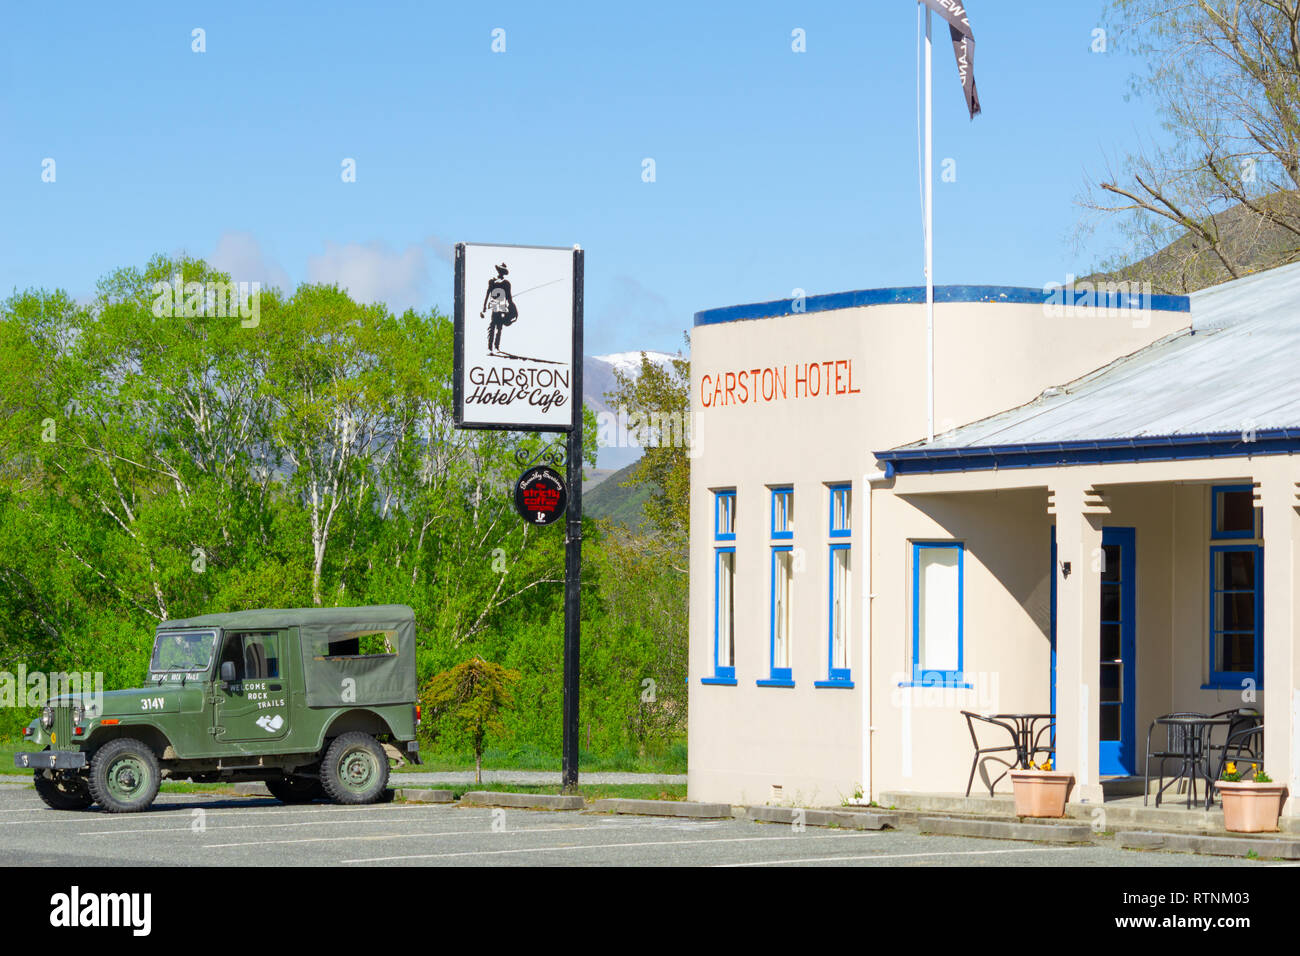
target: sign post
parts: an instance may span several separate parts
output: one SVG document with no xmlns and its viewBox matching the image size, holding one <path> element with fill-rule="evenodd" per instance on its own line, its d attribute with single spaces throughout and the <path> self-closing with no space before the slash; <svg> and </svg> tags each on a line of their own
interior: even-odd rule
<svg viewBox="0 0 1300 956">
<path fill-rule="evenodd" d="M 582 394 L 583 350 L 583 301 L 584 259 L 582 250 L 575 248 L 573 266 L 573 310 L 574 400 L 572 404 L 572 420 L 568 438 L 567 475 L 569 490 L 566 536 L 566 561 L 564 615 L 565 622 L 564 661 L 562 789 L 567 792 L 576 788 L 578 782 L 580 641 L 582 509 L 583 407 Z"/>
<path fill-rule="evenodd" d="M 567 504 L 553 504 L 554 514 L 534 512 L 532 523 L 545 524 L 566 514 L 565 554 L 562 784 L 566 791 L 576 788 L 578 777 L 582 503 L 583 407 L 582 395 L 584 255 L 580 248 L 517 246 L 458 243 L 455 248 L 455 298 L 454 423 L 459 428 L 567 432 Z M 535 469 L 524 474 L 516 487 L 517 497 L 524 498 L 523 483 L 529 482 L 529 497 L 541 494 Z"/>
</svg>

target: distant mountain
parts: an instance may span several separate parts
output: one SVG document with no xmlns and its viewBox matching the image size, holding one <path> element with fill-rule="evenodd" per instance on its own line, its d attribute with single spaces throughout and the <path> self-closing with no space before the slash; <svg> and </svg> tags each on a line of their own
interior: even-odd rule
<svg viewBox="0 0 1300 956">
<path fill-rule="evenodd" d="M 617 416 L 617 409 L 612 407 L 607 396 L 615 387 L 615 371 L 636 374 L 641 366 L 641 352 L 621 352 L 584 358 L 583 380 L 584 402 L 596 413 L 599 425 L 602 415 Z M 625 435 L 616 435 L 613 447 L 602 445 L 598 451 L 598 466 L 602 469 L 621 469 L 641 458 L 641 448 L 627 446 Z M 666 365 L 679 356 L 647 349 L 646 356 L 657 364 Z M 600 429 L 602 438 L 608 437 L 611 429 Z"/>
<path fill-rule="evenodd" d="M 644 505 L 651 493 L 651 487 L 644 485 L 622 487 L 623 483 L 630 479 L 637 466 L 635 462 L 610 475 L 589 491 L 583 490 L 583 512 L 585 516 L 608 519 L 615 524 L 635 529 L 645 523 Z"/>
</svg>

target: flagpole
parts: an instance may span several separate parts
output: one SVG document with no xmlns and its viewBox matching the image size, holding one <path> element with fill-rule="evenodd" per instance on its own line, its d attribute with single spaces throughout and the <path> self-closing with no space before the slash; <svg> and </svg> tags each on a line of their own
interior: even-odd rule
<svg viewBox="0 0 1300 956">
<path fill-rule="evenodd" d="M 934 442 L 935 432 L 934 397 L 935 392 L 934 373 L 934 295 L 933 272 L 933 207 L 932 90 L 932 12 L 927 5 L 925 29 L 925 190 L 925 258 L 927 325 L 927 416 L 929 441 Z"/>
</svg>

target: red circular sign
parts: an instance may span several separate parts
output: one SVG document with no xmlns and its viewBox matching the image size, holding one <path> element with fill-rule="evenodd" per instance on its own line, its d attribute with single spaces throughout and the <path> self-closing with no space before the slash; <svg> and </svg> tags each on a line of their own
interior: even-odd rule
<svg viewBox="0 0 1300 956">
<path fill-rule="evenodd" d="M 547 525 L 559 519 L 565 512 L 567 505 L 567 489 L 563 477 L 555 470 L 546 466 L 538 466 L 529 469 L 520 476 L 515 487 L 515 508 L 524 520 L 535 525 Z"/>
</svg>

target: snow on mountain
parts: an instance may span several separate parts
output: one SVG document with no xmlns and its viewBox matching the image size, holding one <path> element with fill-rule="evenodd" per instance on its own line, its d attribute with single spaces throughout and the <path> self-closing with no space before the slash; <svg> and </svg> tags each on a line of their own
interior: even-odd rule
<svg viewBox="0 0 1300 956">
<path fill-rule="evenodd" d="M 590 357 L 609 364 L 619 371 L 626 373 L 639 369 L 641 364 L 642 351 L 630 351 Z M 662 365 L 666 365 L 678 356 L 668 353 L 647 350 L 644 354 L 653 362 Z"/>
</svg>

